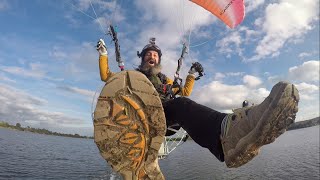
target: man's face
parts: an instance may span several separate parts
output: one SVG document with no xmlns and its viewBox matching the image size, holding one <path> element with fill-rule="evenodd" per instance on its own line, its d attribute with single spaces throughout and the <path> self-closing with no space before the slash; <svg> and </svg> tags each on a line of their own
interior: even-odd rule
<svg viewBox="0 0 320 180">
<path fill-rule="evenodd" d="M 143 60 L 144 60 L 145 65 L 147 65 L 151 67 L 152 67 L 156 66 L 159 62 L 159 56 L 157 51 L 151 50 L 149 51 L 147 51 L 145 55 Z"/>
</svg>

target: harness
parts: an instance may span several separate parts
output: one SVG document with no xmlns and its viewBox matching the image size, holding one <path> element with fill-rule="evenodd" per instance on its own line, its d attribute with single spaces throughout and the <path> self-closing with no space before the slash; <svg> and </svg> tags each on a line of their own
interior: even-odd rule
<svg viewBox="0 0 320 180">
<path fill-rule="evenodd" d="M 146 76 L 153 85 L 158 93 L 160 98 L 162 102 L 165 102 L 170 99 L 171 86 L 170 84 L 167 84 L 167 76 L 161 72 L 156 75 L 150 75 L 146 74 L 142 71 L 139 69 L 135 69 L 142 73 L 146 75 Z"/>
</svg>

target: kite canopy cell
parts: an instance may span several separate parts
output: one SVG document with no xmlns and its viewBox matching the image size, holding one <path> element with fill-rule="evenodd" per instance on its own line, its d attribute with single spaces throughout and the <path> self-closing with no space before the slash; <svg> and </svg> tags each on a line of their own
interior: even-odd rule
<svg viewBox="0 0 320 180">
<path fill-rule="evenodd" d="M 245 9 L 243 0 L 189 0 L 192 2 L 197 4 L 210 12 L 216 16 L 228 26 L 231 28 L 235 27 L 243 21 L 245 14 L 244 8 Z"/>
</svg>

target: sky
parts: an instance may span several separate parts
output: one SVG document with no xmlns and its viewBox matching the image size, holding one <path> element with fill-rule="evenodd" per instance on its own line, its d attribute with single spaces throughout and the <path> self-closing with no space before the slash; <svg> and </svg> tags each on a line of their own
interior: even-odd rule
<svg viewBox="0 0 320 180">
<path fill-rule="evenodd" d="M 136 55 L 148 42 L 150 37 L 155 37 L 157 45 L 162 49 L 162 72 L 172 79 L 177 66 L 177 61 L 180 56 L 183 42 L 187 42 L 191 46 L 181 68 L 181 77 L 185 78 L 192 63 L 199 62 L 204 66 L 205 75 L 195 83 L 194 89 L 190 98 L 199 103 L 219 111 L 230 113 L 233 108 L 241 107 L 243 100 L 256 104 L 261 103 L 268 95 L 275 84 L 280 81 L 287 81 L 295 84 L 300 93 L 299 111 L 295 121 L 305 120 L 319 116 L 319 0 L 306 0 L 302 1 L 292 0 L 245 0 L 245 20 L 235 28 L 231 29 L 209 12 L 187 0 L 136 0 L 132 1 L 118 0 L 58 0 L 54 1 L 44 0 L 0 0 L 0 120 L 13 124 L 19 123 L 25 127 L 45 128 L 52 131 L 93 136 L 92 116 L 97 96 L 104 85 L 99 76 L 98 55 L 95 46 L 100 38 L 104 39 L 108 48 L 110 69 L 114 72 L 119 72 L 115 59 L 114 46 L 107 32 L 110 23 L 117 27 L 121 53 L 126 69 L 135 69 L 141 61 Z"/>
</svg>

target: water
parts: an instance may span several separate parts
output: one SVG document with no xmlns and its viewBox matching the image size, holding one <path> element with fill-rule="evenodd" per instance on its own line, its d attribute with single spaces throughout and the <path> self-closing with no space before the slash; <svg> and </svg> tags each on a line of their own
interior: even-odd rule
<svg viewBox="0 0 320 180">
<path fill-rule="evenodd" d="M 198 179 L 202 180 L 221 179 L 292 179 L 320 180 L 320 175 L 319 126 L 314 127 L 290 131 L 284 134 L 273 143 L 262 148 L 260 155 L 247 164 L 237 169 L 230 169 L 226 167 L 224 163 L 220 163 L 209 151 L 196 144 L 192 141 L 188 141 L 178 148 L 166 159 L 160 161 L 160 166 L 167 180 L 178 180 Z M 0 179 L 92 179 L 96 180 L 105 179 L 121 179 L 118 175 L 112 173 L 111 169 L 100 156 L 93 140 L 50 136 L 16 131 L 0 128 Z"/>
</svg>

